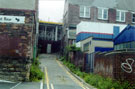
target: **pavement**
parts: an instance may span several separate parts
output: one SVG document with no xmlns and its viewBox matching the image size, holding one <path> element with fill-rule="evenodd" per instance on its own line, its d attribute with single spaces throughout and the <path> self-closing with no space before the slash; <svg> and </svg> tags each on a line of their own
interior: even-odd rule
<svg viewBox="0 0 135 89">
<path fill-rule="evenodd" d="M 64 67 L 60 62 L 56 60 L 56 55 L 48 54 L 43 54 L 39 56 L 39 59 L 41 63 L 41 67 L 43 68 L 45 76 L 45 81 L 44 88 L 42 89 L 92 89 L 94 88 L 89 88 L 87 87 L 81 82 L 76 78 L 65 68 Z"/>
</svg>

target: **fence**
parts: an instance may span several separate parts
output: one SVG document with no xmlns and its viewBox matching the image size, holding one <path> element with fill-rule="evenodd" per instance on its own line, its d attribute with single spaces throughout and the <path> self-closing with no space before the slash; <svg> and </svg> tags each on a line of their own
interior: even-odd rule
<svg viewBox="0 0 135 89">
<path fill-rule="evenodd" d="M 90 53 L 92 54 L 86 54 L 85 59 L 85 72 L 88 72 L 93 73 L 94 69 L 94 59 L 95 53 Z"/>
<path fill-rule="evenodd" d="M 95 56 L 94 72 L 95 74 L 99 74 L 106 77 L 110 77 L 121 81 L 125 80 L 131 82 L 129 83 L 134 84 L 135 82 L 135 51 L 130 50 L 126 51 L 128 50 L 123 50 L 119 51 L 114 51 L 106 53 L 96 53 Z"/>
<path fill-rule="evenodd" d="M 69 52 L 67 56 L 67 59 L 77 67 L 81 68 L 81 70 L 84 70 L 84 66 L 85 64 L 84 63 L 85 59 L 84 61 L 85 56 L 84 58 L 85 54 L 79 51 L 75 51 L 73 52 Z"/>
<path fill-rule="evenodd" d="M 122 81 L 124 80 L 128 81 L 132 84 L 134 84 L 135 82 L 135 51 L 133 50 L 122 50 L 120 51 L 103 52 L 92 53 L 90 54 L 86 54 L 79 52 L 69 52 L 68 56 L 71 63 L 75 64 L 78 68 L 79 66 L 83 71 L 92 73 L 102 75 L 100 76 L 108 77 Z"/>
</svg>

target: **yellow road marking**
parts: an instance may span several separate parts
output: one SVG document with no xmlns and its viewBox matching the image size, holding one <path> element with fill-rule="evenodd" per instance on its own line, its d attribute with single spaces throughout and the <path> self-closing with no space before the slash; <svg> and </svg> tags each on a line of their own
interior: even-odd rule
<svg viewBox="0 0 135 89">
<path fill-rule="evenodd" d="M 45 69 L 45 73 L 46 79 L 47 89 L 50 89 L 49 84 L 49 80 L 47 70 L 46 66 Z"/>
<path fill-rule="evenodd" d="M 78 80 L 70 73 L 68 72 L 58 60 L 56 60 L 56 61 L 61 68 L 69 75 L 71 79 L 75 82 L 81 87 L 84 89 L 86 89 L 82 83 Z"/>
</svg>

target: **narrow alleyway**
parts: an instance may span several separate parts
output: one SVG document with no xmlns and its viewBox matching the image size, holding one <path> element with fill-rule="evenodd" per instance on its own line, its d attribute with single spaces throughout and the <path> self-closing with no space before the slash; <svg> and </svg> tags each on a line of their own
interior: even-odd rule
<svg viewBox="0 0 135 89">
<path fill-rule="evenodd" d="M 41 63 L 42 68 L 44 68 L 45 75 L 45 79 L 46 81 L 44 87 L 44 89 L 85 89 L 82 84 L 71 75 L 63 66 L 63 65 L 60 64 L 59 61 L 56 60 L 56 55 L 48 54 L 43 54 L 39 56 L 39 59 Z"/>
</svg>

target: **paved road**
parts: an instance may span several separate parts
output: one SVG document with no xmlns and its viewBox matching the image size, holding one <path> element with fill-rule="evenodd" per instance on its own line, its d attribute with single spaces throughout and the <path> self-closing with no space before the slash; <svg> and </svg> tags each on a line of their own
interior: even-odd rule
<svg viewBox="0 0 135 89">
<path fill-rule="evenodd" d="M 82 84 L 69 73 L 63 66 L 64 65 L 61 65 L 57 60 L 56 62 L 56 57 L 57 56 L 53 55 L 49 54 L 51 55 L 43 54 L 39 57 L 41 64 L 42 68 L 44 68 L 46 80 L 46 84 L 44 85 L 44 89 L 85 89 Z"/>
<path fill-rule="evenodd" d="M 4 82 L 0 82 L 0 89 L 41 89 L 40 86 L 42 84 L 35 82 L 37 83 L 31 82 L 25 82 L 21 83 L 23 82 L 15 83 L 10 83 Z"/>
</svg>

